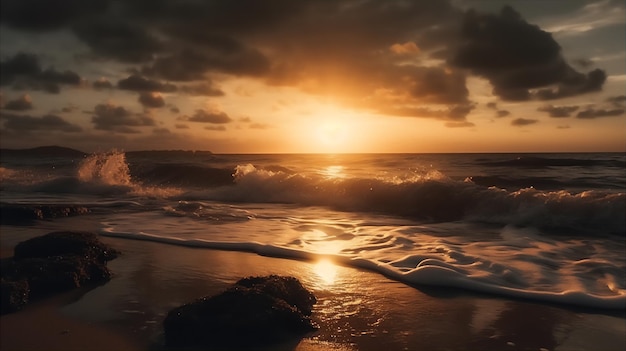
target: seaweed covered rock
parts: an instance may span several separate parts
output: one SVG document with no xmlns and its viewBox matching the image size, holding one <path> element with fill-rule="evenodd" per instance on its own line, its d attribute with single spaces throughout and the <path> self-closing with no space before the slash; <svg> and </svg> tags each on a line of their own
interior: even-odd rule
<svg viewBox="0 0 626 351">
<path fill-rule="evenodd" d="M 85 232 L 62 231 L 50 233 L 43 236 L 30 239 L 20 243 L 15 247 L 14 257 L 2 260 L 2 313 L 13 312 L 20 309 L 30 298 L 43 296 L 79 287 L 88 284 L 96 284 L 108 281 L 111 275 L 105 263 L 116 257 L 118 252 L 99 241 L 96 234 Z"/>
<path fill-rule="evenodd" d="M 296 278 L 272 275 L 264 277 L 251 277 L 242 279 L 222 293 L 212 297 L 206 297 L 171 310 L 164 321 L 165 341 L 167 346 L 175 348 L 234 349 L 265 347 L 301 337 L 317 328 L 309 317 L 313 306 L 316 302 L 315 296 L 305 288 Z"/>
<path fill-rule="evenodd" d="M 20 205 L 2 204 L 0 207 L 0 224 L 21 225 L 29 225 L 38 220 L 76 216 L 89 213 L 89 209 L 83 206 L 67 205 L 39 205 L 35 206 L 25 205 Z"/>
<path fill-rule="evenodd" d="M 43 236 L 33 238 L 20 243 L 14 248 L 14 258 L 18 260 L 26 258 L 42 258 L 54 256 L 63 256 L 74 255 L 81 256 L 103 262 L 110 260 L 116 257 L 118 252 L 110 248 L 99 240 L 96 234 L 90 232 L 74 231 L 60 231 L 47 234 Z"/>
<path fill-rule="evenodd" d="M 26 280 L 10 281 L 1 278 L 0 285 L 0 314 L 15 312 L 21 310 L 24 305 L 28 302 L 29 292 L 29 285 Z"/>
</svg>

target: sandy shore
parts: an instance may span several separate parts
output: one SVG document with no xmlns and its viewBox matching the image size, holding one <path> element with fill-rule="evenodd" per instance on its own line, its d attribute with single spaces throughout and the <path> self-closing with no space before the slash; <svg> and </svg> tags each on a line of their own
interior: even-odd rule
<svg viewBox="0 0 626 351">
<path fill-rule="evenodd" d="M 186 248 L 148 242 L 103 237 L 102 240 L 121 250 L 124 254 L 108 264 L 115 277 L 106 284 L 95 288 L 78 290 L 34 303 L 21 312 L 0 317 L 0 350 L 153 350 L 162 348 L 162 320 L 171 308 L 203 296 L 216 294 L 242 277 L 252 275 L 280 274 L 295 276 L 319 298 L 312 317 L 321 326 L 320 330 L 285 348 L 300 350 L 428 350 L 438 349 L 459 350 L 626 350 L 626 318 L 622 315 L 612 315 L 599 311 L 578 311 L 563 307 L 523 301 L 514 301 L 460 291 L 410 287 L 373 273 L 334 265 L 328 262 L 304 262 L 266 257 L 248 253 Z M 48 228 L 0 227 L 1 254 L 6 257 L 17 242 L 58 228 Z"/>
</svg>

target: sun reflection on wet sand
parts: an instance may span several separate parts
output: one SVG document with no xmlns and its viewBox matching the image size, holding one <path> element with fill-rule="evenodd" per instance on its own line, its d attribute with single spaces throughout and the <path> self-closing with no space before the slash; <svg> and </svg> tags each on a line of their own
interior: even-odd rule
<svg viewBox="0 0 626 351">
<path fill-rule="evenodd" d="M 317 276 L 321 279 L 321 281 L 327 285 L 332 285 L 335 283 L 337 272 L 337 266 L 333 262 L 328 259 L 322 259 L 314 265 L 313 270 Z"/>
</svg>

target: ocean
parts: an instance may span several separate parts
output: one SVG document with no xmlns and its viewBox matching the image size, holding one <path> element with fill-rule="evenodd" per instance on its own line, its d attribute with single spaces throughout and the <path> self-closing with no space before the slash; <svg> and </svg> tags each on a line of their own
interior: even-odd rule
<svg viewBox="0 0 626 351">
<path fill-rule="evenodd" d="M 238 155 L 183 151 L 107 152 L 89 154 L 62 148 L 44 148 L 26 151 L 3 150 L 0 161 L 2 226 L 38 226 L 76 216 L 96 223 L 100 235 L 205 249 L 253 252 L 268 257 L 318 262 L 365 269 L 415 288 L 433 286 L 456 291 L 485 293 L 507 299 L 524 299 L 553 304 L 613 310 L 626 310 L 626 153 L 498 154 L 260 154 Z"/>
</svg>

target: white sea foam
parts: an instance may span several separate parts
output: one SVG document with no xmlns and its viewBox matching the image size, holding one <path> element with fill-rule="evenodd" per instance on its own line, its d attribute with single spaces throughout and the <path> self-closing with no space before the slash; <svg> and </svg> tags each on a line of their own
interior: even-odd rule
<svg viewBox="0 0 626 351">
<path fill-rule="evenodd" d="M 204 223 L 178 217 L 171 225 L 167 220 L 154 220 L 158 216 L 127 218 L 116 217 L 105 223 L 102 235 L 152 241 L 183 246 L 252 252 L 265 256 L 315 261 L 325 257 L 338 264 L 375 271 L 393 279 L 418 287 L 427 285 L 469 290 L 505 296 L 579 306 L 608 309 L 626 309 L 626 283 L 623 276 L 626 264 L 618 251 L 608 254 L 606 250 L 613 244 L 602 240 L 551 238 L 543 236 L 537 230 L 509 227 L 499 230 L 487 230 L 476 236 L 463 236 L 457 231 L 470 229 L 460 224 L 440 227 L 413 225 L 391 226 L 375 216 L 366 221 L 350 216 L 342 219 L 338 213 L 321 209 L 309 208 L 309 216 L 298 216 L 295 212 L 282 207 L 276 211 L 291 214 L 288 218 L 275 217 L 272 211 L 238 211 L 252 214 L 248 221 L 226 222 L 219 226 L 208 226 Z M 139 225 L 146 229 L 139 232 L 131 229 Z"/>
</svg>

